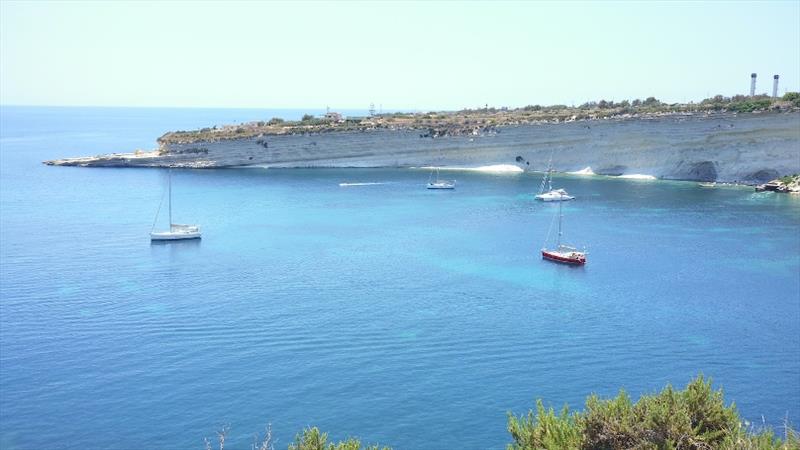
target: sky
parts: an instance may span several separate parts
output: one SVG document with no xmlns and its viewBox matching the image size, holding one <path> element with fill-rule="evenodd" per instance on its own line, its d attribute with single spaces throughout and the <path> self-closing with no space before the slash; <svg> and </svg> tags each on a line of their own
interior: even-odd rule
<svg viewBox="0 0 800 450">
<path fill-rule="evenodd" d="M 385 110 L 448 110 L 489 106 L 521 107 L 530 104 L 578 104 L 591 100 L 621 100 L 654 96 L 666 102 L 696 101 L 718 94 L 729 96 L 749 93 L 750 72 L 758 73 L 757 93 L 771 93 L 773 74 L 780 74 L 780 91 L 800 91 L 800 1 L 710 2 L 432 2 L 147 2 L 58 2 L 0 0 L 0 105 L 31 105 L 296 108 L 367 109 L 370 103 Z"/>
</svg>

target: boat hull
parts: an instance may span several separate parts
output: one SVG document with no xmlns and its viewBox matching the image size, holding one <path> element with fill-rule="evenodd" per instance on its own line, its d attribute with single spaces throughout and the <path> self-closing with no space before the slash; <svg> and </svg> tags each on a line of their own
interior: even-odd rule
<svg viewBox="0 0 800 450">
<path fill-rule="evenodd" d="M 559 263 L 573 265 L 583 265 L 587 262 L 584 254 L 578 253 L 572 255 L 559 252 L 554 252 L 543 250 L 541 252 L 543 259 Z"/>
<path fill-rule="evenodd" d="M 539 195 L 535 195 L 535 199 L 541 201 L 548 202 L 569 201 L 574 199 L 575 197 L 567 195 L 552 195 L 543 194 Z"/>
<path fill-rule="evenodd" d="M 427 189 L 438 190 L 451 190 L 455 189 L 455 185 L 453 184 L 438 184 L 430 183 L 427 185 Z"/>
<path fill-rule="evenodd" d="M 201 239 L 201 233 L 199 232 L 176 233 L 172 232 L 154 232 L 150 233 L 151 241 L 169 241 L 184 240 Z"/>
</svg>

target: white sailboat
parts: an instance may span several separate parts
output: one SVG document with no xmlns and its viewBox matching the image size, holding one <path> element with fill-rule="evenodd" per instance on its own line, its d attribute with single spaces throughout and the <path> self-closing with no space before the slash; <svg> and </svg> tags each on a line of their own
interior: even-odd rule
<svg viewBox="0 0 800 450">
<path fill-rule="evenodd" d="M 154 231 L 160 209 L 160 204 L 154 221 L 153 228 L 150 233 L 151 241 L 168 241 L 177 240 L 200 239 L 201 235 L 199 227 L 195 225 L 176 224 L 172 223 L 172 210 L 171 201 L 172 197 L 171 180 L 171 168 L 168 171 L 168 199 L 169 221 L 170 227 L 168 231 Z"/>
<path fill-rule="evenodd" d="M 427 189 L 455 189 L 456 181 L 454 180 L 439 180 L 439 169 L 438 167 L 433 171 L 432 171 L 429 177 L 429 181 L 427 185 Z M 435 170 L 436 176 L 435 181 L 433 178 L 433 174 Z"/>
<path fill-rule="evenodd" d="M 548 163 L 548 168 L 542 180 L 539 192 L 534 198 L 538 200 L 547 202 L 560 201 L 568 201 L 573 199 L 576 197 L 570 195 L 563 189 L 553 189 L 552 184 L 552 168 L 551 163 Z"/>
<path fill-rule="evenodd" d="M 562 204 L 559 202 L 558 217 L 558 230 L 556 246 L 551 249 L 546 248 L 550 233 L 548 230 L 548 235 L 546 239 L 545 244 L 541 250 L 542 258 L 548 260 L 560 263 L 575 265 L 584 265 L 586 262 L 586 251 L 580 251 L 573 246 L 561 243 L 562 231 L 562 221 L 563 217 L 562 210 Z M 552 221 L 551 223 L 551 231 L 552 229 Z"/>
</svg>

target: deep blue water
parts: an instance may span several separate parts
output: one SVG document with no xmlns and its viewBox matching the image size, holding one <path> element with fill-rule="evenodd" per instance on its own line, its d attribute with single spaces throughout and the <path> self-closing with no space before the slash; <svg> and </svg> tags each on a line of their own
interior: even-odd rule
<svg viewBox="0 0 800 450">
<path fill-rule="evenodd" d="M 97 169 L 43 166 L 43 159 L 154 147 L 155 138 L 169 130 L 301 114 L 306 111 L 55 108 L 1 108 L 0 139 L 0 448 L 199 448 L 223 423 L 232 426 L 227 448 L 249 448 L 253 436 L 271 422 L 282 449 L 303 426 L 317 425 L 337 439 L 350 435 L 404 449 L 448 448 L 456 435 L 462 448 L 502 448 L 508 441 L 505 412 L 523 413 L 540 397 L 548 404 L 580 407 L 590 392 L 611 396 L 624 386 L 634 397 L 660 389 L 668 382 L 682 386 L 700 372 L 712 377 L 749 420 L 778 426 L 786 415 L 797 425 L 800 414 L 800 198 L 739 188 L 701 189 L 695 183 L 630 181 L 605 178 L 556 177 L 557 184 L 579 198 L 565 206 L 565 236 L 590 251 L 586 268 L 570 268 L 542 261 L 538 254 L 557 206 L 531 201 L 541 179 L 536 174 L 496 175 L 457 172 L 458 190 L 433 193 L 422 188 L 429 174 L 413 170 L 185 170 L 173 172 L 175 221 L 202 225 L 203 241 L 151 246 L 148 237 L 166 178 L 160 169 Z M 341 182 L 382 182 L 373 186 L 339 187 Z"/>
</svg>

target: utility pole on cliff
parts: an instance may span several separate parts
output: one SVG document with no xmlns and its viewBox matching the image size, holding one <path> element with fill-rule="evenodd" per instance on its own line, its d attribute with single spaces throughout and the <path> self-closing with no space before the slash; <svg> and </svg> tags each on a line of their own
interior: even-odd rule
<svg viewBox="0 0 800 450">
<path fill-rule="evenodd" d="M 370 107 L 369 112 L 370 116 L 374 116 L 375 112 L 374 102 L 370 104 Z"/>
</svg>

